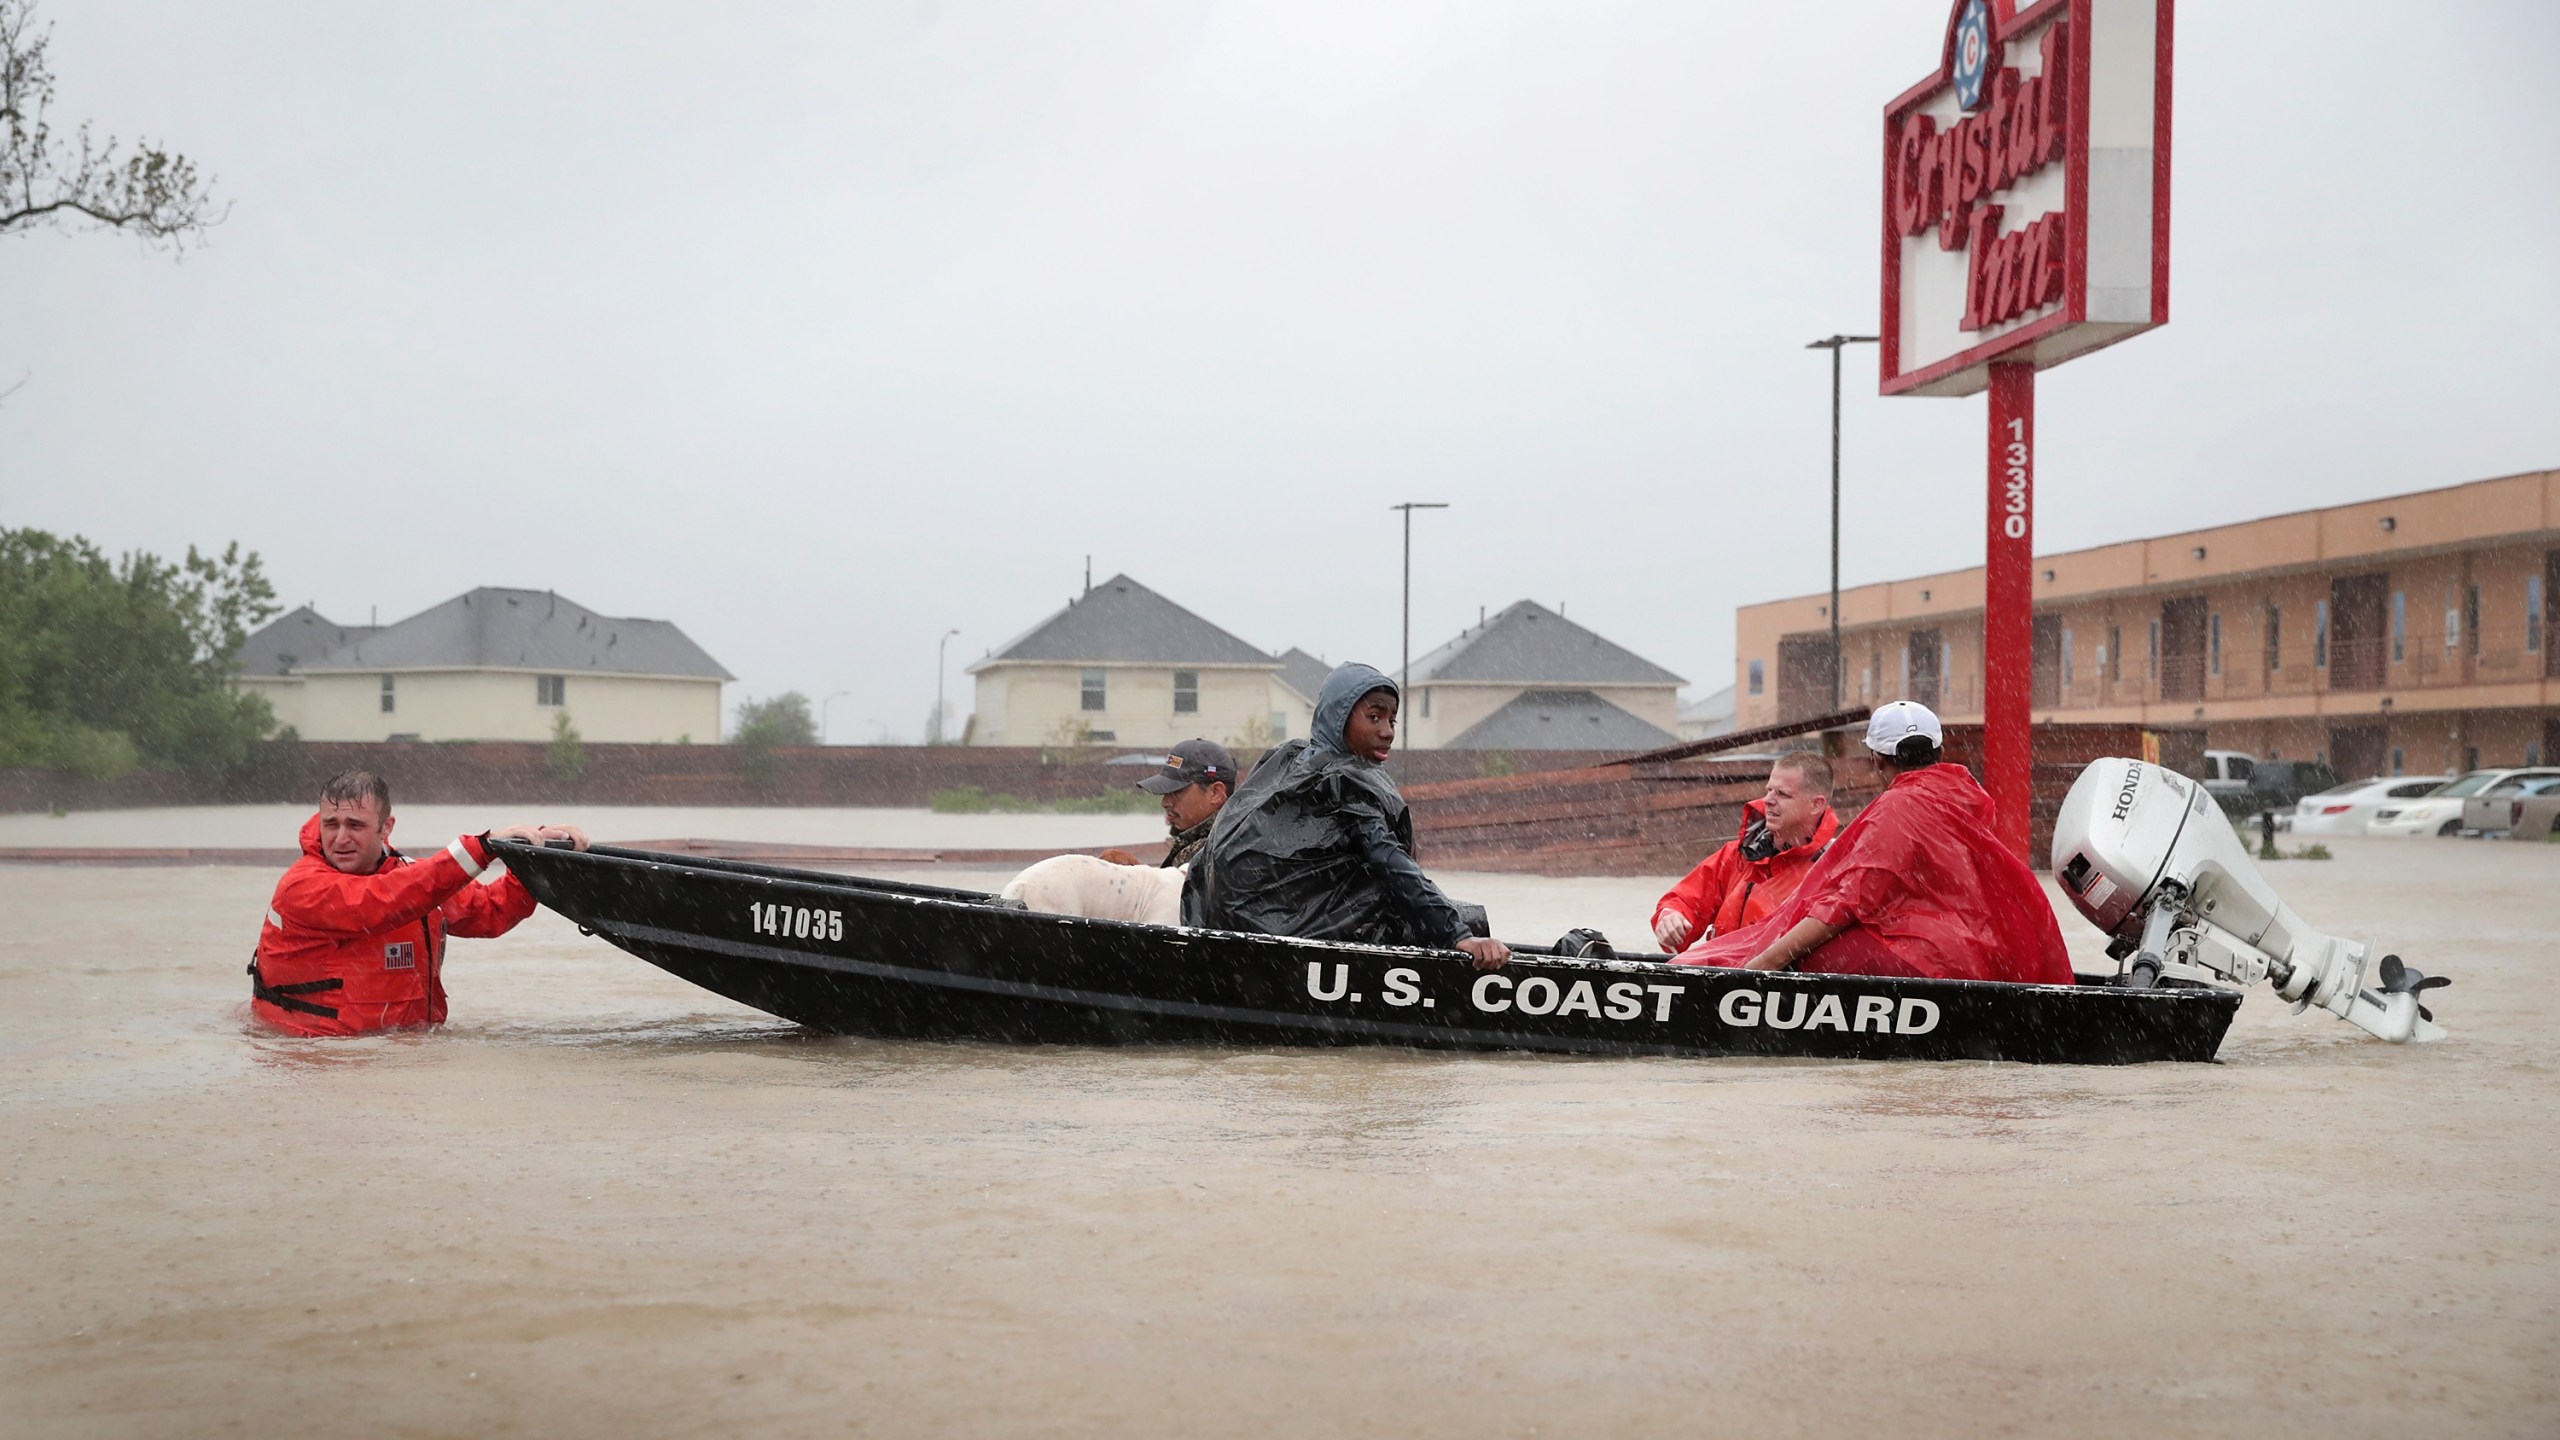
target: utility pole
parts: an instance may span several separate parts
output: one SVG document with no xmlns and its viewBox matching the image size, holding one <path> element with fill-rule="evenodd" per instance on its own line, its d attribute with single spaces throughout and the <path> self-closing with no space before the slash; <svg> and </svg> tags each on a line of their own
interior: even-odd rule
<svg viewBox="0 0 2560 1440">
<path fill-rule="evenodd" d="M 1411 568 L 1411 526 L 1412 512 L 1418 509 L 1442 509 L 1451 507 L 1442 502 L 1406 502 L 1388 507 L 1403 513 L 1403 587 L 1401 655 L 1398 679 L 1400 699 L 1409 687 Z"/>
<path fill-rule="evenodd" d="M 937 644 L 937 698 L 933 718 L 932 733 L 927 741 L 929 745 L 942 745 L 946 722 L 945 695 L 946 654 L 948 640 L 962 632 L 956 627 L 947 631 Z"/>
<path fill-rule="evenodd" d="M 1840 589 L 1841 457 L 1842 349 L 1848 344 L 1877 343 L 1878 337 L 1838 334 L 1810 343 L 1806 348 L 1830 350 L 1832 374 L 1831 435 L 1830 578 L 1829 608 L 1830 634 L 1829 656 L 1831 711 L 1835 713 L 1843 709 L 1843 669 L 1840 640 Z"/>
<path fill-rule="evenodd" d="M 828 739 L 829 729 L 828 723 L 829 711 L 833 700 L 849 695 L 850 691 L 838 691 L 823 698 L 821 706 L 821 745 L 824 746 L 829 743 Z"/>
</svg>

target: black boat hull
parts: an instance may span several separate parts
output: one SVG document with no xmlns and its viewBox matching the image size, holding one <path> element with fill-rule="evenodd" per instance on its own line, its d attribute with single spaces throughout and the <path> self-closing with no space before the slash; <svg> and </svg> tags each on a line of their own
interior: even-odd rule
<svg viewBox="0 0 2560 1440">
<path fill-rule="evenodd" d="M 820 1031 L 866 1036 L 1107 1045 L 1175 1043 L 1257 1047 L 1367 1044 L 1608 1054 L 2111 1064 L 2212 1060 L 2241 996 L 2204 987 L 2132 991 L 2098 980 L 2063 987 L 1749 972 L 1520 953 L 1502 971 L 1480 972 L 1456 952 L 1358 946 L 1037 914 L 998 905 L 978 892 L 608 848 L 582 853 L 503 844 L 504 858 L 541 901 L 590 932 L 714 993 Z"/>
</svg>

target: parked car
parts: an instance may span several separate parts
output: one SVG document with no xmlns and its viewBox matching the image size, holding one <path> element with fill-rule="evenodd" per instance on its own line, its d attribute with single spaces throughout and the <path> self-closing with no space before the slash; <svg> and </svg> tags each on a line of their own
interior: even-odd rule
<svg viewBox="0 0 2560 1440">
<path fill-rule="evenodd" d="M 2216 796 L 2226 812 L 2238 817 L 2252 817 L 2264 812 L 2276 813 L 2279 829 L 2289 828 L 2299 800 L 2339 785 L 2340 777 L 2327 765 L 2319 762 L 2270 760 L 2255 762 L 2246 788 L 2238 793 Z"/>
<path fill-rule="evenodd" d="M 2560 826 L 2560 783 L 2548 784 L 2540 793 L 2510 801 L 2510 822 L 2506 835 L 2509 840 L 2548 841 Z"/>
<path fill-rule="evenodd" d="M 2248 795 L 2257 761 L 2246 753 L 2221 750 L 2206 750 L 2204 754 L 2203 768 L 2197 777 L 2208 792 L 2228 808 Z"/>
<path fill-rule="evenodd" d="M 2293 812 L 2291 828 L 2297 834 L 2328 835 L 2364 834 L 2366 825 L 2380 809 L 2396 802 L 2413 800 L 2428 795 L 2445 784 L 2450 776 L 2370 777 L 2346 782 L 2298 801 Z"/>
<path fill-rule="evenodd" d="M 2490 835 L 2505 834 L 2520 816 L 2523 799 L 2549 793 L 2560 793 L 2560 767 L 2518 771 L 2464 800 L 2463 826 L 2466 831 Z"/>
<path fill-rule="evenodd" d="M 2515 767 L 2471 771 L 2450 781 L 2441 788 L 2406 805 L 2386 806 L 2376 812 L 2364 829 L 2368 835 L 2386 837 L 2451 836 L 2460 834 L 2464 828 L 2464 802 L 2508 777 L 2522 772 Z M 2560 775 L 2560 768 L 2533 772 Z"/>
</svg>

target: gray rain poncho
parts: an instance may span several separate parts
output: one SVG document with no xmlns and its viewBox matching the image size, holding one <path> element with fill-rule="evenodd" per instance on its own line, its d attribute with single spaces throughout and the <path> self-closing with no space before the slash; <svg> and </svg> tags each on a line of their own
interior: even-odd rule
<svg viewBox="0 0 2560 1440">
<path fill-rule="evenodd" d="M 1348 663 L 1334 670 L 1319 691 L 1308 741 L 1290 741 L 1265 756 L 1218 814 L 1208 844 L 1192 864 L 1184 894 L 1184 921 L 1195 926 L 1356 943 L 1450 947 L 1473 933 L 1464 915 L 1423 872 L 1412 856 L 1412 825 L 1405 805 L 1385 770 L 1345 748 L 1344 728 L 1358 700 L 1374 690 L 1398 691 L 1394 681 L 1369 666 Z"/>
</svg>

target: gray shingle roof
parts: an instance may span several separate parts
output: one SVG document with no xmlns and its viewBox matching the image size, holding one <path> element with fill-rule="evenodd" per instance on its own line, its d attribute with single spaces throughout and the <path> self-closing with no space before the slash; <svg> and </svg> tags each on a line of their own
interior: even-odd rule
<svg viewBox="0 0 2560 1440">
<path fill-rule="evenodd" d="M 1017 638 L 966 668 L 972 672 L 998 662 L 1185 664 L 1230 664 L 1275 667 L 1280 663 L 1269 654 L 1205 620 L 1122 574 L 1100 583 Z"/>
<path fill-rule="evenodd" d="M 1293 647 L 1277 656 L 1280 666 L 1279 680 L 1312 705 L 1316 699 L 1324 681 L 1335 667 L 1298 647 Z"/>
<path fill-rule="evenodd" d="M 670 621 L 605 616 L 548 591 L 482 587 L 333 649 L 300 665 L 303 672 L 417 668 L 483 668 L 597 672 L 728 680 L 735 679 Z"/>
<path fill-rule="evenodd" d="M 292 672 L 296 667 L 316 660 L 331 650 L 373 634 L 378 627 L 338 625 L 307 604 L 291 610 L 249 636 L 234 657 L 240 674 L 251 676 L 281 676 Z"/>
<path fill-rule="evenodd" d="M 1445 748 L 1465 750 L 1646 750 L 1677 743 L 1677 738 L 1587 690 L 1527 690 L 1447 743 Z"/>
<path fill-rule="evenodd" d="M 1413 683 L 1501 683 L 1550 686 L 1607 684 L 1680 685 L 1684 679 L 1532 601 L 1522 600 L 1412 662 Z"/>
</svg>

